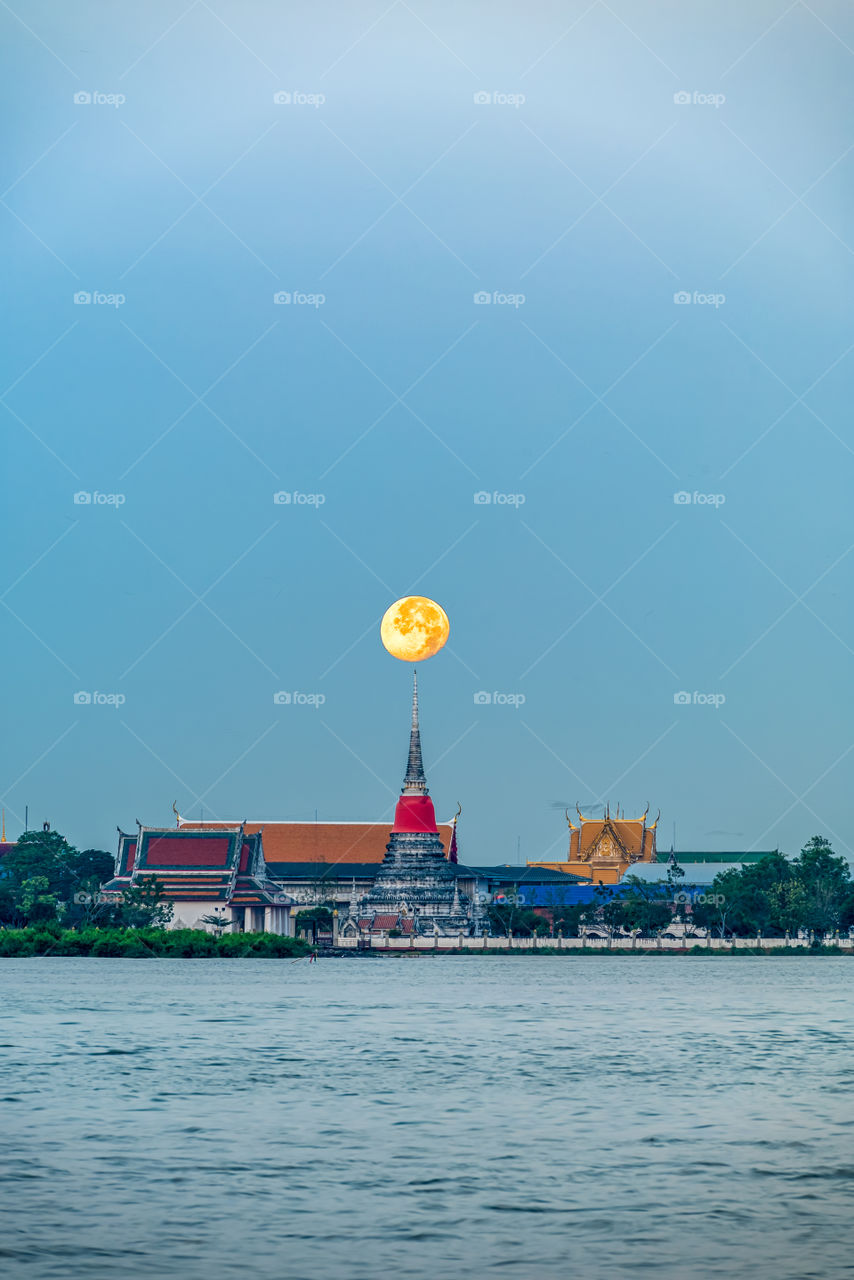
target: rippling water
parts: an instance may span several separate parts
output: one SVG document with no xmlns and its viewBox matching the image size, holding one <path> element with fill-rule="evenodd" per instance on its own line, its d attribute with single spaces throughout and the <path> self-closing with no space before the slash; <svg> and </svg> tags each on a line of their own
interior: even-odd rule
<svg viewBox="0 0 854 1280">
<path fill-rule="evenodd" d="M 497 957 L 348 959 L 327 961 L 34 959 L 0 961 L 3 1019 L 0 1054 L 3 1136 L 0 1274 L 37 1280 L 154 1277 L 205 1280 L 376 1280 L 377 1275 L 520 1280 L 637 1276 L 826 1280 L 853 1275 L 854 1107 L 854 965 L 845 957 Z"/>
</svg>

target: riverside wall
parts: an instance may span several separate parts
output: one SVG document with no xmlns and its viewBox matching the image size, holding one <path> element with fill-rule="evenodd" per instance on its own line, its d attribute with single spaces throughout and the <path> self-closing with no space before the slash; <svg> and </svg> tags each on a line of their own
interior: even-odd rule
<svg viewBox="0 0 854 1280">
<path fill-rule="evenodd" d="M 492 952 L 497 951 L 531 951 L 642 952 L 684 952 L 698 947 L 710 952 L 722 951 L 755 950 L 771 951 L 783 948 L 794 948 L 809 951 L 811 943 L 806 939 L 772 937 L 667 939 L 661 938 L 625 938 L 599 939 L 572 937 L 509 938 L 503 937 L 472 938 L 463 936 L 434 937 L 371 937 L 369 946 L 362 945 L 355 939 L 338 939 L 334 949 L 341 951 L 387 951 L 391 952 L 436 951 Z M 846 936 L 825 941 L 825 945 L 837 946 L 843 952 L 854 953 L 854 940 Z"/>
</svg>

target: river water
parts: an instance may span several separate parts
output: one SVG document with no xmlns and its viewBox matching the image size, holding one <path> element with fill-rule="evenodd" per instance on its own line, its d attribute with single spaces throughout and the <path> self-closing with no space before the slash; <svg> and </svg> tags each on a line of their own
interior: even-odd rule
<svg viewBox="0 0 854 1280">
<path fill-rule="evenodd" d="M 854 964 L 849 958 L 712 956 L 424 957 L 306 961 L 44 958 L 0 961 L 2 1122 L 0 1275 L 37 1280 L 154 1277 L 161 1280 L 371 1280 L 399 1275 L 409 1280 L 558 1280 L 626 1277 L 827 1280 L 854 1275 Z"/>
</svg>

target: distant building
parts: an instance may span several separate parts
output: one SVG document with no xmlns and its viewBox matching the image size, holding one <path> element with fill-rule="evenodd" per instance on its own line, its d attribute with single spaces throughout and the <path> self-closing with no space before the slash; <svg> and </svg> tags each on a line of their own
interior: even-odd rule
<svg viewBox="0 0 854 1280">
<path fill-rule="evenodd" d="M 594 883 L 616 884 L 629 869 L 640 863 L 654 863 L 656 859 L 656 831 L 658 818 L 648 826 L 646 821 L 649 805 L 640 818 L 626 819 L 625 814 L 618 809 L 613 817 L 610 811 L 608 805 L 602 819 L 586 819 L 578 808 L 579 825 L 574 824 L 567 813 L 566 818 L 570 833 L 569 846 L 566 861 L 528 861 L 528 867 L 541 867 L 574 875 Z"/>
<path fill-rule="evenodd" d="M 630 866 L 624 876 L 634 876 L 647 882 L 666 881 L 668 873 L 668 868 L 674 864 L 681 868 L 685 874 L 677 878 L 679 888 L 686 891 L 692 887 L 709 886 L 717 875 L 730 870 L 739 870 L 779 851 L 754 851 L 738 852 L 716 851 L 692 851 L 680 852 L 671 850 L 668 854 L 660 853 L 656 863 Z"/>
</svg>

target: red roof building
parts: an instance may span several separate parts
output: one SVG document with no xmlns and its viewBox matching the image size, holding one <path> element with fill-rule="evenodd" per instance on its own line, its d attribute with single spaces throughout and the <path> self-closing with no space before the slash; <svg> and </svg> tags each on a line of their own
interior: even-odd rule
<svg viewBox="0 0 854 1280">
<path fill-rule="evenodd" d="M 293 934 L 293 900 L 270 879 L 266 866 L 260 834 L 246 833 L 243 824 L 221 824 L 210 830 L 140 827 L 137 837 L 120 831 L 114 878 L 104 886 L 104 892 L 117 894 L 156 879 L 164 898 L 174 905 L 173 927 L 195 927 L 206 917 L 221 917 L 236 931 L 260 931 Z"/>
</svg>

